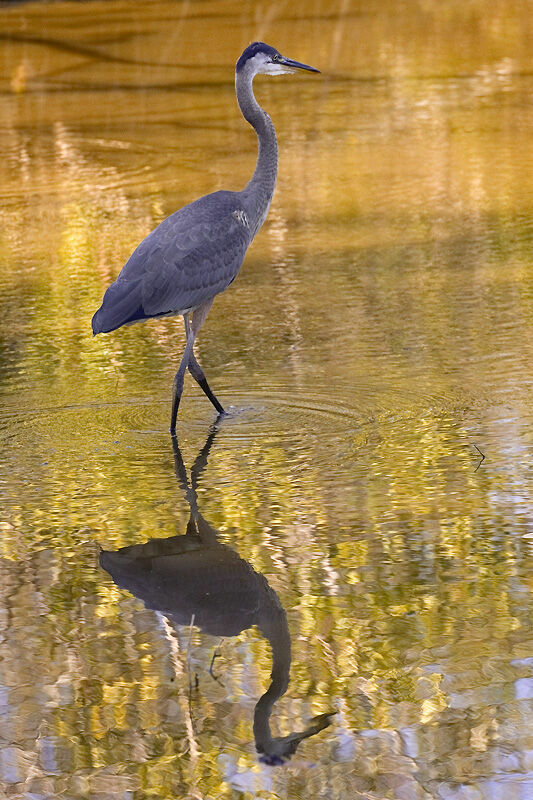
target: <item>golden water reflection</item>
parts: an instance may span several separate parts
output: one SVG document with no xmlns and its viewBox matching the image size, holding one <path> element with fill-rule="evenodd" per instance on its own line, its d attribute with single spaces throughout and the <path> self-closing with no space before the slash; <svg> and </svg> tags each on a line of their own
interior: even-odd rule
<svg viewBox="0 0 533 800">
<path fill-rule="evenodd" d="M 286 692 L 290 683 L 291 643 L 286 614 L 277 596 L 261 573 L 255 572 L 249 562 L 240 558 L 235 551 L 218 541 L 218 532 L 207 522 L 198 509 L 197 482 L 205 466 L 217 431 L 215 427 L 192 466 L 190 485 L 176 437 L 172 438 L 176 475 L 185 494 L 191 512 L 185 534 L 164 539 L 152 539 L 141 545 L 128 546 L 116 552 L 104 551 L 100 554 L 100 564 L 112 576 L 115 583 L 141 599 L 146 607 L 163 613 L 162 622 L 174 660 L 177 678 L 183 668 L 176 652 L 175 635 L 180 633 L 180 626 L 194 626 L 212 636 L 233 637 L 255 624 L 269 643 L 272 655 L 271 683 L 255 705 L 253 724 L 255 746 L 262 762 L 272 766 L 282 764 L 293 755 L 301 741 L 327 727 L 331 713 L 319 716 L 302 732 L 294 732 L 282 737 L 272 737 L 270 719 L 274 705 Z M 214 654 L 209 672 L 215 680 L 220 680 L 213 673 Z M 190 691 L 192 687 L 192 678 L 189 672 Z M 198 689 L 198 674 L 194 680 Z M 193 736 L 191 748 L 196 747 Z M 188 727 L 193 728 L 191 719 Z"/>
<path fill-rule="evenodd" d="M 533 75 L 530 8 L 523 2 L 323 3 L 152 2 L 118 2 L 28 4 L 0 8 L 0 216 L 1 526 L 0 551 L 0 797 L 335 797 L 359 800 L 523 800 L 533 793 L 532 503 L 531 498 L 533 311 L 531 141 Z M 257 96 L 274 118 L 280 142 L 279 182 L 269 217 L 232 289 L 218 298 L 199 339 L 199 357 L 221 401 L 235 412 L 221 424 L 206 469 L 195 480 L 198 506 L 220 544 L 264 579 L 285 610 L 292 643 L 291 683 L 272 711 L 275 736 L 285 737 L 335 708 L 329 727 L 302 742 L 289 763 L 274 769 L 258 760 L 253 741 L 253 710 L 270 681 L 272 650 L 254 627 L 221 644 L 213 681 L 207 673 L 217 640 L 189 625 L 174 626 L 105 576 L 98 564 L 100 545 L 108 551 L 183 538 L 192 512 L 177 487 L 167 429 L 170 388 L 184 336 L 177 321 L 163 320 L 92 339 L 89 322 L 105 288 L 137 244 L 165 215 L 204 192 L 244 186 L 253 169 L 256 142 L 234 103 L 233 64 L 245 44 L 258 37 L 323 71 L 318 81 L 257 80 Z M 194 463 L 212 421 L 212 410 L 195 386 L 186 386 L 180 441 L 186 463 Z M 200 676 L 191 704 L 188 673 Z"/>
</svg>

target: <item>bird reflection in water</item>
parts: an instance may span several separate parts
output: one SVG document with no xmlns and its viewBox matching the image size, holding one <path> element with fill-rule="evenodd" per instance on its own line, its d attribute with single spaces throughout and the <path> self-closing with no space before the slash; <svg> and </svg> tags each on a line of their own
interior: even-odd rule
<svg viewBox="0 0 533 800">
<path fill-rule="evenodd" d="M 202 632 L 219 637 L 234 636 L 255 625 L 268 641 L 272 652 L 271 684 L 255 705 L 253 729 L 256 748 L 262 762 L 271 765 L 281 764 L 295 752 L 300 742 L 327 727 L 334 712 L 320 715 L 312 719 L 305 730 L 282 737 L 272 737 L 270 719 L 274 705 L 287 691 L 290 678 L 291 644 L 286 614 L 277 595 L 262 574 L 258 572 L 233 549 L 219 542 L 218 533 L 199 512 L 197 502 L 197 485 L 199 476 L 205 467 L 216 433 L 214 428 L 192 466 L 190 486 L 177 440 L 173 437 L 175 471 L 190 508 L 190 515 L 185 534 L 164 539 L 152 539 L 144 544 L 125 547 L 115 552 L 101 551 L 100 564 L 112 577 L 116 584 L 140 598 L 147 608 L 162 612 L 172 625 L 189 626 L 192 621 Z"/>
</svg>

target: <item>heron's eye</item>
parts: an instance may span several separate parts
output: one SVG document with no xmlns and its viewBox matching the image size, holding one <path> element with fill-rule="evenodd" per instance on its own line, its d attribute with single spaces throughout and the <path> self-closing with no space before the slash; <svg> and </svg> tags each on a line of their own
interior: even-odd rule
<svg viewBox="0 0 533 800">
<path fill-rule="evenodd" d="M 279 62 L 280 60 L 280 56 L 277 54 L 275 54 L 271 56 L 271 61 L 274 62 Z"/>
</svg>

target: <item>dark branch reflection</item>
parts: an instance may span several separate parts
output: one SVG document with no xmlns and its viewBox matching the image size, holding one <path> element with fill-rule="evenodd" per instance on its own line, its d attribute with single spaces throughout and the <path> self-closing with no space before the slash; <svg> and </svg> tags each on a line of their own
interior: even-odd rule
<svg viewBox="0 0 533 800">
<path fill-rule="evenodd" d="M 115 552 L 101 551 L 100 564 L 110 574 L 117 585 L 128 590 L 142 600 L 147 608 L 162 612 L 172 624 L 189 626 L 192 621 L 203 633 L 223 637 L 234 636 L 255 625 L 269 642 L 272 653 L 271 683 L 255 706 L 253 728 L 256 748 L 262 762 L 272 765 L 281 764 L 293 754 L 302 740 L 319 732 L 329 725 L 332 713 L 323 714 L 313 718 L 304 730 L 281 737 L 272 736 L 270 722 L 273 706 L 287 691 L 290 679 L 291 643 L 286 614 L 277 595 L 262 574 L 255 571 L 251 564 L 240 557 L 236 551 L 218 541 L 218 531 L 206 521 L 198 509 L 197 486 L 199 477 L 205 467 L 217 430 L 213 429 L 191 468 L 191 478 L 189 482 L 177 439 L 173 439 L 175 471 L 190 508 L 190 515 L 185 534 L 164 539 L 152 539 L 144 544 L 125 547 Z"/>
</svg>

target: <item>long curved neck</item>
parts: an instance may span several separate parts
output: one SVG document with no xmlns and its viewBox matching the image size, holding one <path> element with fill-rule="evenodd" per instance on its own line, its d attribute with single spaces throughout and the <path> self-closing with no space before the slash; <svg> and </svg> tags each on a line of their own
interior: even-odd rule
<svg viewBox="0 0 533 800">
<path fill-rule="evenodd" d="M 258 156 L 255 170 L 251 179 L 241 194 L 249 214 L 252 231 L 254 237 L 265 220 L 274 190 L 277 176 L 278 156 L 277 140 L 273 124 L 269 116 L 258 104 L 253 93 L 252 85 L 254 73 L 245 68 L 236 73 L 235 80 L 237 100 L 241 111 L 244 117 L 255 129 L 258 139 Z"/>
</svg>

